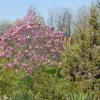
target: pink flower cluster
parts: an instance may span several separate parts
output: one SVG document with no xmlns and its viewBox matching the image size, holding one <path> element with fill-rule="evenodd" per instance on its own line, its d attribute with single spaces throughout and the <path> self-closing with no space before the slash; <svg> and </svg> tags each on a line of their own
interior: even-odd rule
<svg viewBox="0 0 100 100">
<path fill-rule="evenodd" d="M 51 64 L 57 64 L 57 63 L 56 59 L 53 59 L 54 54 L 56 54 L 56 58 L 60 55 L 63 50 L 62 42 L 63 34 L 62 32 L 56 32 L 53 27 L 47 26 L 49 25 L 44 25 L 41 21 L 41 17 L 39 17 L 36 13 L 31 10 L 33 9 L 29 9 L 28 12 L 27 16 L 26 16 L 21 20 L 17 20 L 14 26 L 4 33 L 0 40 L 0 58 L 8 58 L 10 59 L 6 66 L 10 68 L 20 68 L 20 67 L 25 69 L 26 71 L 31 73 L 31 69 L 34 69 L 32 68 L 45 64 L 53 65 Z"/>
</svg>

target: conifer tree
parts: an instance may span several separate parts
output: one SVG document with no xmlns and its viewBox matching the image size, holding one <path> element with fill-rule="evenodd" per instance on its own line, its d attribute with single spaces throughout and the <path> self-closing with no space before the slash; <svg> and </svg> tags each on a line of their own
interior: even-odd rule
<svg viewBox="0 0 100 100">
<path fill-rule="evenodd" d="M 73 38 L 74 42 L 69 44 L 66 44 L 64 53 L 63 53 L 62 57 L 63 61 L 62 59 L 63 65 L 64 67 L 62 71 L 62 75 L 68 79 L 69 79 L 70 82 L 74 82 L 74 83 L 78 82 L 78 87 L 82 86 L 81 87 L 80 89 L 82 89 L 84 87 L 88 90 L 88 88 L 92 89 L 94 90 L 97 83 L 96 84 L 95 79 L 100 79 L 100 53 L 99 55 L 100 46 L 98 45 L 96 45 L 97 37 L 96 39 L 96 34 L 99 33 L 99 29 L 98 12 L 96 7 L 94 6 L 92 6 L 90 10 L 90 15 L 88 19 L 88 28 L 84 31 L 85 30 L 81 30 L 81 31 L 78 35 L 77 34 L 78 38 L 75 38 L 75 34 L 76 35 L 75 33 L 71 38 Z M 100 87 L 98 87 L 100 86 L 96 87 L 96 89 L 99 89 Z M 79 84 L 81 83 L 81 84 L 83 83 L 84 85 L 85 86 Z M 87 81 L 88 79 L 88 83 Z M 86 81 L 86 85 L 85 83 Z"/>
</svg>

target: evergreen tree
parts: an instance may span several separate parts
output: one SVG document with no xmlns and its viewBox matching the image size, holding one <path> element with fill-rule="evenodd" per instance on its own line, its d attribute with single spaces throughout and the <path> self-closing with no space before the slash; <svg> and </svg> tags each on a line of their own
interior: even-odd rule
<svg viewBox="0 0 100 100">
<path fill-rule="evenodd" d="M 98 84 L 97 80 L 100 79 L 100 53 L 99 55 L 100 46 L 95 42 L 97 41 L 96 34 L 99 33 L 99 29 L 98 12 L 96 7 L 94 6 L 92 6 L 90 11 L 90 15 L 88 19 L 88 28 L 84 31 L 85 30 L 81 30 L 80 34 L 75 34 L 71 37 L 74 41 L 69 44 L 66 44 L 64 54 L 63 52 L 62 59 L 63 65 L 64 67 L 62 71 L 62 75 L 68 79 L 69 79 L 70 82 L 74 82 L 74 86 L 77 82 L 78 89 L 80 87 L 81 90 L 87 90 L 88 92 L 88 89 L 97 90 L 100 92 L 100 86 L 95 86 Z M 76 39 L 75 35 L 79 36 Z M 85 85 L 82 85 L 83 84 Z"/>
</svg>

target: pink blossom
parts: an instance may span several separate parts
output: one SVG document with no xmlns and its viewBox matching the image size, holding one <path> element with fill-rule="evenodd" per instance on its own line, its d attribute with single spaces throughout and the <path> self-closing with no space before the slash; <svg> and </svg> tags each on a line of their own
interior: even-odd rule
<svg viewBox="0 0 100 100">
<path fill-rule="evenodd" d="M 36 14 L 36 13 L 31 10 L 33 9 L 29 9 L 28 13 L 23 19 L 17 20 L 13 27 L 3 34 L 3 35 L 0 39 L 0 58 L 4 57 L 5 58 L 10 58 L 13 63 L 11 63 L 7 64 L 7 67 L 12 67 L 16 68 L 16 66 L 20 66 L 17 68 L 22 68 L 26 71 L 31 74 L 34 67 L 38 67 L 45 64 L 51 65 L 54 64 L 54 65 L 58 63 L 52 59 L 54 55 L 52 54 L 56 53 L 60 55 L 62 53 L 63 49 L 62 41 L 63 35 L 63 33 L 61 32 L 56 32 L 54 28 L 49 26 L 42 23 L 41 18 L 41 17 Z"/>
<path fill-rule="evenodd" d="M 27 29 L 31 29 L 33 27 L 29 25 L 28 24 Z"/>
</svg>

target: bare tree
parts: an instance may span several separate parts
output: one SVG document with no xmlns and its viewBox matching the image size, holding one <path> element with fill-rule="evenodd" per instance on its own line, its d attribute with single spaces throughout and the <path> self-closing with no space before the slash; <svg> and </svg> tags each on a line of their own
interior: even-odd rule
<svg viewBox="0 0 100 100">
<path fill-rule="evenodd" d="M 69 33 L 71 33 L 71 29 L 72 25 L 71 27 L 72 23 L 72 12 L 68 10 L 70 9 L 64 8 L 60 8 L 58 9 L 54 9 L 50 11 L 49 10 L 49 15 L 48 22 L 49 24 L 57 28 L 57 30 L 63 31 Z"/>
<path fill-rule="evenodd" d="M 98 7 L 100 8 L 100 0 L 97 0 Z"/>
<path fill-rule="evenodd" d="M 55 12 L 51 11 L 48 12 L 49 17 L 48 20 L 48 24 L 52 26 L 56 26 L 54 24 L 55 16 Z"/>
<path fill-rule="evenodd" d="M 90 14 L 89 13 L 89 8 L 88 8 L 84 6 L 83 6 L 81 7 L 80 7 L 75 15 L 74 22 L 73 21 L 74 27 L 74 33 L 79 33 L 80 30 L 83 29 L 81 30 L 86 30 L 88 27 L 88 19 Z"/>
</svg>

